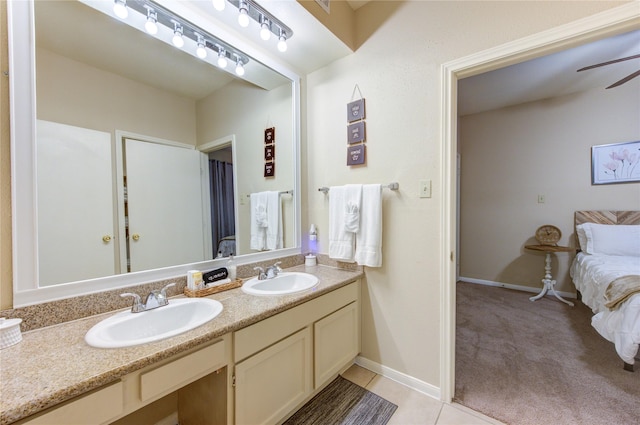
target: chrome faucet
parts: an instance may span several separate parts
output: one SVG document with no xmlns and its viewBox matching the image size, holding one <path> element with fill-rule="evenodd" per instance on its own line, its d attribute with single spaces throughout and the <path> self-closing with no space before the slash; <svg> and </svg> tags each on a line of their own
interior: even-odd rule
<svg viewBox="0 0 640 425">
<path fill-rule="evenodd" d="M 123 293 L 119 295 L 122 297 L 133 297 L 133 304 L 131 310 L 132 313 L 137 313 L 157 308 L 163 306 L 168 305 L 169 302 L 166 293 L 167 289 L 175 286 L 175 283 L 171 283 L 159 290 L 152 290 L 147 296 L 144 303 L 142 303 L 141 298 L 138 294 L 132 293 Z"/>
<path fill-rule="evenodd" d="M 254 270 L 258 270 L 258 280 L 274 279 L 282 270 L 279 266 L 282 263 L 277 261 L 274 265 L 270 266 L 265 269 L 261 267 L 254 267 Z"/>
</svg>

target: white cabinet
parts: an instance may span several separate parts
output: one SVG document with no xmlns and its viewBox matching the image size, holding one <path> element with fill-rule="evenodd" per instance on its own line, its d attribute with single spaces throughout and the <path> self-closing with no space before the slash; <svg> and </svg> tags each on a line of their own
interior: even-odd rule
<svg viewBox="0 0 640 425">
<path fill-rule="evenodd" d="M 235 385 L 235 423 L 239 425 L 270 424 L 279 423 L 309 399 L 325 384 L 351 363 L 360 351 L 360 314 L 359 304 L 360 282 L 356 281 L 343 287 L 238 331 L 234 335 Z"/>
<path fill-rule="evenodd" d="M 311 333 L 308 327 L 298 332 L 236 365 L 235 369 L 236 407 L 236 423 L 246 425 L 275 423 L 306 399 L 312 388 L 311 364 L 312 360 L 312 348 Z"/>
<path fill-rule="evenodd" d="M 360 351 L 360 323 L 358 303 L 353 302 L 314 324 L 314 379 L 317 387 L 323 384 L 340 371 L 344 366 L 355 358 Z"/>
</svg>

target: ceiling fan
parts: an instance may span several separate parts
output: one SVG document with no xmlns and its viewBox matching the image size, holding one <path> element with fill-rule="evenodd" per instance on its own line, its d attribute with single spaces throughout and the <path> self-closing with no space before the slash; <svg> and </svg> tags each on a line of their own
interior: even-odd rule
<svg viewBox="0 0 640 425">
<path fill-rule="evenodd" d="M 577 72 L 579 72 L 596 68 L 613 64 L 633 59 L 637 59 L 640 58 L 640 54 L 634 55 L 605 62 L 592 65 L 578 69 Z M 640 76 L 640 70 L 639 70 L 632 73 L 620 80 L 605 88 L 608 89 L 617 87 L 627 82 L 636 77 Z"/>
</svg>

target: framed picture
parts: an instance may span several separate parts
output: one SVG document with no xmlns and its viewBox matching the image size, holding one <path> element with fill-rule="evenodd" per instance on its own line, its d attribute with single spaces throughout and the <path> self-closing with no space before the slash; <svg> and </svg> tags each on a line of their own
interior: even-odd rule
<svg viewBox="0 0 640 425">
<path fill-rule="evenodd" d="M 640 182 L 640 141 L 628 142 L 593 146 L 591 150 L 592 156 L 592 185 L 623 183 L 634 182 Z"/>
<path fill-rule="evenodd" d="M 353 146 L 348 147 L 348 152 L 347 165 L 351 166 L 356 165 L 361 165 L 365 163 L 365 154 L 366 148 L 364 144 Z"/>
<path fill-rule="evenodd" d="M 351 144 L 365 141 L 365 121 L 359 121 L 352 124 L 348 125 L 347 131 L 348 135 L 347 140 L 349 144 Z"/>
<path fill-rule="evenodd" d="M 347 121 L 352 122 L 360 120 L 365 118 L 365 99 L 364 98 L 348 103 L 347 108 Z"/>
<path fill-rule="evenodd" d="M 267 144 L 271 144 L 275 142 L 275 127 L 273 127 L 265 129 L 264 134 L 264 143 Z"/>
<path fill-rule="evenodd" d="M 275 176 L 275 163 L 273 162 L 265 162 L 264 167 L 264 177 L 266 178 Z"/>
<path fill-rule="evenodd" d="M 264 160 L 267 161 L 273 161 L 275 158 L 275 145 L 269 145 L 264 147 Z"/>
</svg>

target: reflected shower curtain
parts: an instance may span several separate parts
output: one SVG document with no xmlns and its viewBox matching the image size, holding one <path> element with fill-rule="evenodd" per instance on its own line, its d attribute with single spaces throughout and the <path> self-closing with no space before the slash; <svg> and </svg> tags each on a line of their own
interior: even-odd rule
<svg viewBox="0 0 640 425">
<path fill-rule="evenodd" d="M 219 242 L 224 237 L 235 235 L 234 199 L 233 164 L 222 161 L 214 160 L 209 160 L 209 168 L 211 181 L 210 190 L 212 230 L 212 241 L 214 248 L 214 257 L 217 255 Z"/>
</svg>

